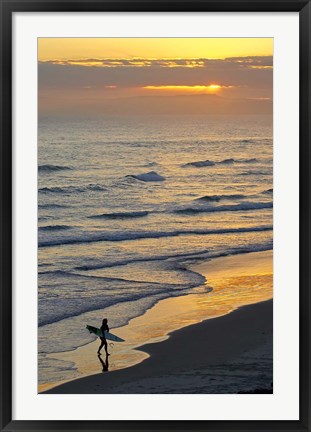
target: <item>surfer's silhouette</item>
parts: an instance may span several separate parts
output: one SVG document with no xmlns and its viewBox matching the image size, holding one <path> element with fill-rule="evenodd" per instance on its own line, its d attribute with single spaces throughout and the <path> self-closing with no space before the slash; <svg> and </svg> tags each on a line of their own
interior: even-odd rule
<svg viewBox="0 0 311 432">
<path fill-rule="evenodd" d="M 104 361 L 99 354 L 98 358 L 99 360 L 102 365 L 103 369 L 102 368 L 102 372 L 104 372 L 108 371 L 109 366 L 108 359 L 108 354 L 106 354 L 106 358 L 105 361 Z"/>
<path fill-rule="evenodd" d="M 98 355 L 101 355 L 100 352 L 103 346 L 105 346 L 106 356 L 111 355 L 108 353 L 108 349 L 107 342 L 105 336 L 105 331 L 109 332 L 109 328 L 107 322 L 108 324 L 108 320 L 105 318 L 104 320 L 103 318 L 102 324 L 100 328 L 101 331 L 103 335 L 103 337 L 100 337 L 101 341 L 101 344 L 97 352 Z"/>
</svg>

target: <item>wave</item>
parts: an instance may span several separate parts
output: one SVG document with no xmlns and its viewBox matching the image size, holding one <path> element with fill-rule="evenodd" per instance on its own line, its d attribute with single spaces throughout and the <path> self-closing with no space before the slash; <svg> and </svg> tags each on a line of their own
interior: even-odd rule
<svg viewBox="0 0 311 432">
<path fill-rule="evenodd" d="M 254 203 L 250 202 L 247 202 L 234 205 L 226 205 L 214 207 L 192 207 L 180 209 L 175 210 L 174 213 L 190 214 L 203 213 L 215 212 L 234 211 L 245 211 L 261 209 L 266 209 L 274 207 L 272 202 L 262 202 Z"/>
<path fill-rule="evenodd" d="M 126 232 L 100 233 L 91 234 L 87 236 L 83 235 L 79 236 L 63 238 L 57 238 L 39 241 L 39 247 L 50 247 L 64 245 L 99 242 L 103 241 L 112 242 L 126 241 L 144 239 L 153 239 L 167 237 L 174 237 L 184 235 L 208 235 L 217 234 L 240 233 L 255 232 L 268 231 L 272 230 L 272 226 L 261 226 L 220 229 L 199 229 L 187 230 L 165 231 L 152 231 Z"/>
<path fill-rule="evenodd" d="M 216 163 L 221 164 L 225 164 L 242 163 L 250 163 L 250 164 L 258 162 L 258 159 L 254 158 L 244 159 L 238 159 L 228 158 L 230 159 L 225 159 L 219 162 Z"/>
<path fill-rule="evenodd" d="M 255 163 L 259 161 L 255 158 L 245 159 L 238 159 L 229 158 L 219 161 L 205 160 L 199 161 L 195 161 L 184 164 L 182 167 L 196 167 L 198 168 L 210 166 L 215 166 L 216 164 L 221 165 L 230 165 L 236 163 Z"/>
<path fill-rule="evenodd" d="M 147 182 L 155 182 L 164 181 L 165 179 L 166 178 L 153 171 L 151 171 L 146 173 L 135 175 L 129 175 L 125 177 L 129 178 L 133 178 L 140 181 Z"/>
<path fill-rule="evenodd" d="M 264 171 L 254 170 L 247 170 L 249 171 L 245 171 L 238 174 L 242 176 L 254 175 L 267 176 L 272 174 Z"/>
<path fill-rule="evenodd" d="M 72 229 L 72 227 L 71 226 L 63 225 L 46 225 L 48 226 L 43 226 L 39 227 L 39 230 L 42 231 L 60 231 Z"/>
<path fill-rule="evenodd" d="M 232 255 L 270 250 L 273 248 L 273 244 L 272 240 L 267 242 L 251 245 L 235 247 L 222 252 L 211 252 L 208 250 L 204 249 L 200 251 L 176 254 L 170 254 L 139 258 L 135 258 L 109 263 L 101 263 L 79 266 L 75 267 L 74 270 L 81 271 L 86 271 L 117 267 L 144 262 L 155 262 L 176 259 L 180 270 L 180 263 L 185 264 L 187 261 L 212 259 Z"/>
<path fill-rule="evenodd" d="M 186 167 L 192 166 L 196 167 L 199 167 L 214 166 L 216 162 L 208 160 L 203 160 L 205 161 L 196 161 L 187 163 L 181 166 Z"/>
<path fill-rule="evenodd" d="M 272 189 L 268 189 L 262 192 L 262 194 L 269 194 L 267 195 L 273 194 L 273 187 Z"/>
<path fill-rule="evenodd" d="M 39 327 L 58 322 L 62 320 L 75 317 L 85 313 L 108 308 L 127 302 L 136 302 L 140 300 L 144 300 L 145 308 L 134 316 L 138 316 L 143 314 L 145 310 L 149 309 L 161 299 L 180 296 L 190 294 L 192 289 L 202 285 L 203 287 L 203 292 L 209 292 L 213 290 L 210 287 L 204 286 L 205 278 L 197 273 L 191 272 L 197 275 L 197 281 L 193 283 L 171 286 L 169 290 L 167 284 L 159 285 L 152 283 L 145 283 L 151 288 L 159 287 L 155 290 L 150 289 L 149 292 L 138 290 L 135 294 L 132 290 L 129 294 L 125 289 L 124 293 L 117 296 L 95 296 L 93 297 L 89 296 L 85 302 L 80 302 L 75 305 L 75 307 L 67 308 L 67 301 L 62 304 L 57 303 L 57 308 L 54 308 L 53 315 L 55 316 L 45 317 L 43 315 L 43 310 L 46 309 L 46 301 L 41 305 L 39 302 Z M 151 300 L 149 305 L 145 304 Z M 40 309 L 43 308 L 41 313 Z"/>
<path fill-rule="evenodd" d="M 147 163 L 143 166 L 146 167 L 153 167 L 158 165 L 158 163 L 156 162 L 151 162 Z"/>
<path fill-rule="evenodd" d="M 61 298 L 54 292 L 48 291 L 47 295 L 39 297 L 40 320 L 39 324 L 40 326 L 74 316 L 87 312 L 105 308 L 125 302 L 134 302 L 138 300 L 142 300 L 145 307 L 149 297 L 159 296 L 164 297 L 178 296 L 190 293 L 191 289 L 201 286 L 201 292 L 208 292 L 212 289 L 204 285 L 206 278 L 202 275 L 189 269 L 180 268 L 179 263 L 175 263 L 170 269 L 177 271 L 181 278 L 179 283 L 174 283 L 147 281 L 139 281 L 127 279 L 111 277 L 90 275 L 87 273 L 83 274 L 70 271 L 59 270 L 55 270 L 39 273 L 41 286 L 49 287 L 51 280 L 57 281 L 59 286 L 65 285 L 70 291 L 70 287 L 83 286 L 90 283 L 92 287 L 91 293 L 86 296 L 75 296 L 71 299 L 70 308 L 68 308 L 68 302 L 65 298 Z M 150 306 L 148 306 L 136 316 L 145 312 Z M 104 282 L 105 289 L 102 288 Z"/>
<path fill-rule="evenodd" d="M 67 208 L 70 206 L 58 204 L 52 203 L 50 204 L 39 204 L 38 207 L 44 209 L 50 209 L 63 208 Z"/>
<path fill-rule="evenodd" d="M 63 166 L 44 164 L 46 165 L 40 165 L 38 168 L 38 172 L 41 173 L 49 173 L 61 171 L 68 170 L 69 170 L 73 169 L 67 166 Z"/>
<path fill-rule="evenodd" d="M 39 189 L 39 192 L 42 193 L 46 194 L 53 193 L 59 194 L 80 193 L 92 191 L 98 192 L 96 191 L 106 191 L 106 189 L 102 186 L 98 184 L 88 184 L 90 185 L 80 186 L 76 186 L 56 187 L 46 187 Z"/>
<path fill-rule="evenodd" d="M 239 141 L 242 143 L 254 143 L 255 141 L 251 139 L 244 139 Z"/>
<path fill-rule="evenodd" d="M 83 274 L 75 272 L 59 270 L 52 270 L 48 271 L 44 271 L 38 272 L 38 275 L 44 275 L 52 277 L 57 276 L 55 277 L 62 276 L 71 279 L 85 279 L 83 280 L 89 279 L 102 282 L 125 283 L 134 283 L 141 286 L 146 285 L 150 286 L 151 284 L 155 286 L 163 285 L 163 283 L 152 281 L 147 281 L 139 280 L 124 278 L 113 277 L 103 276 L 99 276 L 85 273 Z M 174 287 L 172 288 L 183 286 L 179 283 L 169 283 L 165 282 L 165 286 L 170 287 Z M 77 268 L 73 269 L 77 271 Z"/>
<path fill-rule="evenodd" d="M 98 215 L 94 215 L 88 217 L 90 218 L 95 219 L 118 219 L 137 218 L 138 218 L 146 216 L 150 213 L 147 211 L 136 211 L 132 212 L 122 212 L 110 213 L 106 213 Z"/>
<path fill-rule="evenodd" d="M 229 159 L 225 159 L 217 163 L 220 164 L 232 164 L 236 161 L 234 159 L 230 158 Z"/>
<path fill-rule="evenodd" d="M 247 197 L 247 196 L 240 194 L 231 194 L 229 195 L 208 195 L 195 199 L 195 201 L 198 201 L 218 202 L 222 200 L 242 199 L 243 199 Z"/>
<path fill-rule="evenodd" d="M 239 162 L 244 163 L 254 163 L 258 162 L 258 159 L 254 158 L 249 158 L 251 159 L 240 159 Z"/>
</svg>

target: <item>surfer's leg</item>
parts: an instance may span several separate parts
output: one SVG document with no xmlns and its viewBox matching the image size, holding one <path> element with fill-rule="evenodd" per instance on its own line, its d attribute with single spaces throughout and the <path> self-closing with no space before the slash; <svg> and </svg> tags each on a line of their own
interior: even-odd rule
<svg viewBox="0 0 311 432">
<path fill-rule="evenodd" d="M 105 338 L 105 342 L 104 340 L 106 354 L 107 356 L 111 354 L 108 353 L 108 347 L 106 339 Z"/>
<path fill-rule="evenodd" d="M 105 342 L 104 343 L 104 339 L 100 338 L 101 339 L 101 343 L 99 348 L 97 352 L 99 355 L 102 348 L 103 347 Z"/>
</svg>

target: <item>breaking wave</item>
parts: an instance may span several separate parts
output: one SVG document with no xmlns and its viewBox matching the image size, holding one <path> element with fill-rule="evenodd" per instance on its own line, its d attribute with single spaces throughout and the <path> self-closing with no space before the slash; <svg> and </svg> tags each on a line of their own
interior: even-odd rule
<svg viewBox="0 0 311 432">
<path fill-rule="evenodd" d="M 153 171 L 145 173 L 142 174 L 132 175 L 125 176 L 128 178 L 133 178 L 140 181 L 147 182 L 155 182 L 164 181 L 165 179 L 166 178 Z"/>
</svg>

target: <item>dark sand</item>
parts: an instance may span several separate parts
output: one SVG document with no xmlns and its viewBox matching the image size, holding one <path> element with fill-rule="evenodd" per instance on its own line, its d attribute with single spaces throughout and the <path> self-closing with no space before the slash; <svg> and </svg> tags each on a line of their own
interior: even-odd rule
<svg viewBox="0 0 311 432">
<path fill-rule="evenodd" d="M 272 352 L 273 310 L 273 300 L 262 302 L 242 307 L 226 315 L 186 327 L 172 333 L 168 339 L 162 342 L 143 346 L 139 349 L 151 355 L 143 362 L 129 368 L 110 372 L 105 372 L 72 381 L 53 388 L 45 393 L 53 394 L 82 394 L 111 393 L 124 394 L 155 393 L 175 393 L 179 394 L 190 393 L 211 393 L 272 392 L 273 369 Z M 113 362 L 113 356 L 109 356 L 109 361 Z M 106 361 L 103 353 L 102 360 Z"/>
</svg>

